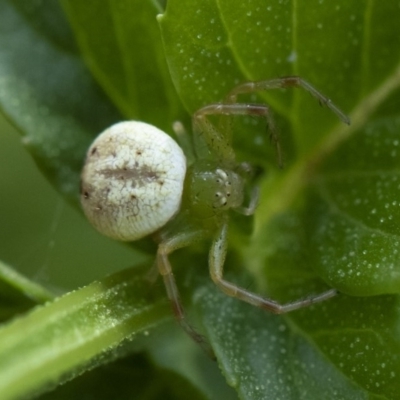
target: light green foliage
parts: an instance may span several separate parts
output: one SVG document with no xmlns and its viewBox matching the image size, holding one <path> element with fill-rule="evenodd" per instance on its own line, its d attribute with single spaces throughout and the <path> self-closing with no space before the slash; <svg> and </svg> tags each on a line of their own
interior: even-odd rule
<svg viewBox="0 0 400 400">
<path fill-rule="evenodd" d="M 146 348 L 157 369 L 139 360 L 161 383 L 163 374 L 161 368 L 175 371 L 169 386 L 179 385 L 187 399 L 194 390 L 199 398 L 282 399 L 398 399 L 400 368 L 399 303 L 400 279 L 399 200 L 400 130 L 400 47 L 398 43 L 399 1 L 259 0 L 169 0 L 166 12 L 156 0 L 85 1 L 71 0 L 44 2 L 39 6 L 16 0 L 0 0 L 0 105 L 3 112 L 17 126 L 36 162 L 62 195 L 76 203 L 80 168 L 89 142 L 99 132 L 119 119 L 138 118 L 171 132 L 172 121 L 180 118 L 190 130 L 189 117 L 200 106 L 219 101 L 236 83 L 296 74 L 308 80 L 351 116 L 351 127 L 344 126 L 325 108 L 320 107 L 309 94 L 297 89 L 277 90 L 241 100 L 268 103 L 277 120 L 284 154 L 284 168 L 279 171 L 263 122 L 249 118 L 235 119 L 233 143 L 240 160 L 252 162 L 260 168 L 261 200 L 254 218 L 235 217 L 230 239 L 231 250 L 226 264 L 231 280 L 285 302 L 335 286 L 343 293 L 326 303 L 284 316 L 274 316 L 219 293 L 207 278 L 206 245 L 178 254 L 172 259 L 190 317 L 206 335 L 215 350 L 223 376 L 234 391 L 226 387 L 217 369 L 211 369 L 198 350 L 181 338 L 177 327 L 168 329 L 168 335 L 154 333 L 147 341 L 132 339 L 132 344 L 117 352 L 118 345 L 133 334 L 158 324 L 161 330 L 169 309 L 160 299 L 163 293 L 160 283 L 150 287 L 142 278 L 142 269 L 116 276 L 121 288 L 121 300 L 113 290 L 114 303 L 106 306 L 113 314 L 115 337 L 92 344 L 95 331 L 104 339 L 104 321 L 87 310 L 88 325 L 83 300 L 96 306 L 110 294 L 106 286 L 95 283 L 4 324 L 0 330 L 0 364 L 8 351 L 9 363 L 0 369 L 0 381 L 12 388 L 26 381 L 19 394 L 29 395 L 55 384 L 84 371 L 77 386 L 65 385 L 75 396 L 97 378 L 86 370 L 124 354 Z M 46 328 L 42 315 L 47 314 L 63 329 L 37 335 L 33 348 L 23 330 L 13 330 L 17 324 Z M 130 308 L 142 315 L 153 309 L 152 317 L 144 316 L 141 321 L 124 324 Z M 54 343 L 54 366 L 45 362 L 49 344 Z M 55 340 L 64 338 L 80 352 L 71 352 Z M 17 278 L 13 290 L 27 291 L 27 286 Z M 18 346 L 7 348 L 9 338 L 19 339 Z M 16 374 L 5 375 L 12 362 Z M 203 379 L 211 370 L 214 379 Z"/>
</svg>

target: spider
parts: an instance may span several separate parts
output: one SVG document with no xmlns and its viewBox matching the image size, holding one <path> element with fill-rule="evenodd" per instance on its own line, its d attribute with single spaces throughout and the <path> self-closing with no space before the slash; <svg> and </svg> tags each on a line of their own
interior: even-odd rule
<svg viewBox="0 0 400 400">
<path fill-rule="evenodd" d="M 282 162 L 280 145 L 268 105 L 262 104 L 237 103 L 237 95 L 263 90 L 295 87 L 304 89 L 335 113 L 342 122 L 349 124 L 349 119 L 341 110 L 309 83 L 296 75 L 268 80 L 244 83 L 233 88 L 223 102 L 204 106 L 193 114 L 193 143 L 191 148 L 180 123 L 174 123 L 174 129 L 184 148 L 187 156 L 170 136 L 151 125 L 136 121 L 121 122 L 112 126 L 98 136 L 88 151 L 81 178 L 81 201 L 85 215 L 98 231 L 117 240 L 133 241 L 151 234 L 158 245 L 155 264 L 164 281 L 166 291 L 176 318 L 186 333 L 198 343 L 211 355 L 212 351 L 204 337 L 197 332 L 187 320 L 168 256 L 173 252 L 205 238 L 212 238 L 209 254 L 209 269 L 212 280 L 226 294 L 277 314 L 293 311 L 335 296 L 338 291 L 331 289 L 315 296 L 283 304 L 257 294 L 224 279 L 223 269 L 227 251 L 227 241 L 230 210 L 246 215 L 253 215 L 258 201 L 258 191 L 256 187 L 249 188 L 249 164 L 237 162 L 230 138 L 229 125 L 221 125 L 219 130 L 209 119 L 210 115 L 221 116 L 248 115 L 265 118 L 271 140 L 275 145 L 280 166 Z M 250 193 L 247 205 L 245 193 Z"/>
</svg>

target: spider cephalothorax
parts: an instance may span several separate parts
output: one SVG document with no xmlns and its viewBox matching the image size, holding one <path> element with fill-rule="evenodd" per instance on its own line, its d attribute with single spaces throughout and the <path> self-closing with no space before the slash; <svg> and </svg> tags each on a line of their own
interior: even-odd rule
<svg viewBox="0 0 400 400">
<path fill-rule="evenodd" d="M 236 209 L 243 205 L 244 199 L 245 179 L 239 173 L 227 168 L 222 167 L 214 162 L 208 161 L 193 164 L 195 165 L 188 170 L 188 177 L 185 189 L 187 190 L 187 207 L 191 209 L 194 214 L 201 218 L 207 218 L 215 216 L 231 208 Z"/>
</svg>

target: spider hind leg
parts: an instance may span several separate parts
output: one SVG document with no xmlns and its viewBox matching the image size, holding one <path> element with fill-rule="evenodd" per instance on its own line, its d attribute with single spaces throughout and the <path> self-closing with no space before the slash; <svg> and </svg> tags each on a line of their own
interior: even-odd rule
<svg viewBox="0 0 400 400">
<path fill-rule="evenodd" d="M 170 239 L 160 243 L 157 251 L 156 262 L 159 272 L 163 279 L 169 301 L 170 301 L 175 318 L 184 331 L 200 346 L 211 359 L 215 359 L 214 353 L 210 345 L 204 336 L 199 333 L 190 323 L 187 319 L 181 300 L 179 292 L 168 256 L 172 252 L 180 248 L 185 247 L 190 244 L 198 238 L 200 232 L 187 233 L 189 232 L 184 232 L 176 236 L 175 236 Z"/>
<path fill-rule="evenodd" d="M 213 242 L 211 247 L 209 259 L 210 273 L 211 277 L 215 284 L 219 287 L 221 291 L 228 295 L 239 299 L 253 305 L 266 310 L 275 314 L 281 314 L 310 306 L 310 305 L 324 301 L 334 297 L 337 293 L 337 289 L 331 289 L 320 294 L 285 304 L 281 304 L 276 301 L 259 295 L 241 287 L 224 279 L 223 274 L 223 267 L 226 255 L 227 247 L 227 237 L 228 225 L 224 223 Z"/>
</svg>

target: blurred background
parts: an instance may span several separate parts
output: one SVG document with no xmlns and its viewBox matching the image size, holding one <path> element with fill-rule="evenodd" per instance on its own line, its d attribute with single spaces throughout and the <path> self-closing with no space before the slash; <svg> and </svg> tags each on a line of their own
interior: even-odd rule
<svg viewBox="0 0 400 400">
<path fill-rule="evenodd" d="M 101 236 L 86 221 L 82 214 L 65 202 L 62 198 L 40 173 L 33 160 L 25 149 L 17 131 L 0 114 L 0 260 L 31 279 L 59 293 L 81 286 L 144 259 L 127 246 L 113 241 Z"/>
</svg>

